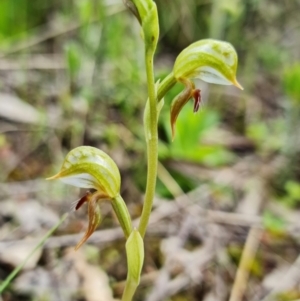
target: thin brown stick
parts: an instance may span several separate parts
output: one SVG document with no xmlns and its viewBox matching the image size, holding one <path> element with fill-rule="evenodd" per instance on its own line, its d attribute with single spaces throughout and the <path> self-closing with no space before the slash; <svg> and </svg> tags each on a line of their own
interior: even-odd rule
<svg viewBox="0 0 300 301">
<path fill-rule="evenodd" d="M 262 233 L 262 229 L 252 227 L 249 232 L 247 238 L 242 255 L 236 275 L 232 289 L 229 301 L 241 301 L 246 291 L 248 281 L 250 273 L 250 270 L 257 252 L 259 245 Z M 261 206 L 263 202 L 264 190 L 263 179 L 254 179 L 251 189 L 248 193 L 246 197 L 245 204 L 250 203 L 252 212 L 249 213 L 256 214 L 260 211 Z M 246 207 L 249 209 L 249 206 Z"/>
<path fill-rule="evenodd" d="M 250 272 L 251 266 L 252 265 L 258 249 L 260 242 L 261 236 L 263 232 L 262 229 L 256 228 L 251 228 L 246 241 L 243 252 L 238 269 L 235 279 L 233 287 L 231 292 L 230 301 L 238 301 L 242 300 L 246 290 Z"/>
<path fill-rule="evenodd" d="M 34 55 L 26 56 L 18 58 L 18 60 L 14 59 L 0 59 L 0 70 L 4 71 L 25 70 L 23 69 L 29 70 L 33 69 L 38 70 L 57 70 L 66 68 L 65 60 L 62 55 L 54 54 L 36 54 Z"/>
</svg>

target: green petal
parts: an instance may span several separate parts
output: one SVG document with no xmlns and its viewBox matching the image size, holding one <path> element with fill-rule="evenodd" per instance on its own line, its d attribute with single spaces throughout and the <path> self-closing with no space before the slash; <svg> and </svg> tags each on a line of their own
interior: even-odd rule
<svg viewBox="0 0 300 301">
<path fill-rule="evenodd" d="M 106 193 L 109 198 L 115 197 L 120 192 L 120 181 L 121 183 L 120 174 L 118 168 L 112 159 L 105 153 L 97 148 L 86 146 L 80 146 L 69 152 L 64 161 L 60 172 L 47 180 L 59 179 L 68 184 L 82 188 L 93 188 L 99 191 Z"/>
<path fill-rule="evenodd" d="M 209 83 L 212 83 L 226 85 L 234 85 L 242 89 L 242 86 L 236 81 L 236 74 L 238 59 L 235 49 L 230 43 L 211 39 L 205 39 L 192 44 L 183 50 L 178 56 L 175 62 L 173 71 L 176 79 L 185 78 L 189 78 L 191 79 L 198 78 Z"/>
</svg>

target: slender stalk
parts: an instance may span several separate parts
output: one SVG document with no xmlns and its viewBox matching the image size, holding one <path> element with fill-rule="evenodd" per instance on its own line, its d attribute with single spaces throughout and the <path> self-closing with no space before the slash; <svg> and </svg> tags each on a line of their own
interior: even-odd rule
<svg viewBox="0 0 300 301">
<path fill-rule="evenodd" d="M 127 279 L 126 282 L 124 291 L 122 297 L 122 301 L 131 301 L 136 290 L 138 286 L 138 284 L 134 281 L 131 279 Z"/>
<path fill-rule="evenodd" d="M 67 218 L 68 214 L 64 214 L 55 226 L 49 230 L 46 234 L 39 242 L 25 259 L 22 263 L 17 266 L 1 284 L 0 287 L 0 293 L 2 293 L 9 284 L 14 278 L 22 269 L 27 262 L 31 257 L 45 242 L 53 233 L 65 220 Z"/>
<path fill-rule="evenodd" d="M 149 129 L 150 133 L 149 137 L 146 137 L 147 145 L 147 179 L 145 196 L 144 200 L 144 204 L 138 229 L 142 237 L 146 236 L 145 235 L 148 223 L 152 208 L 155 191 L 156 183 L 157 170 L 158 150 L 158 144 L 157 121 L 157 103 L 156 96 L 154 79 L 153 62 L 154 52 L 146 50 L 145 61 L 146 59 L 146 67 L 147 81 L 149 101 L 149 110 L 150 120 Z"/>
<path fill-rule="evenodd" d="M 159 102 L 165 95 L 176 83 L 177 82 L 174 76 L 173 72 L 172 72 L 166 76 L 162 81 L 159 86 L 158 92 L 157 95 L 157 101 Z"/>
<path fill-rule="evenodd" d="M 127 239 L 130 235 L 132 231 L 132 225 L 130 215 L 128 211 L 127 207 L 121 195 L 119 193 L 111 202 L 112 205 L 115 213 L 123 230 L 124 234 L 126 238 Z"/>
</svg>

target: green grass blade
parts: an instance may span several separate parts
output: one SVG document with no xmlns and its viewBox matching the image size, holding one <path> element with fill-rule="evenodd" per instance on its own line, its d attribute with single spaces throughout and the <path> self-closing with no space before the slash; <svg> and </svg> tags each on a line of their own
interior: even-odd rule
<svg viewBox="0 0 300 301">
<path fill-rule="evenodd" d="M 22 269 L 26 263 L 30 258 L 46 241 L 60 225 L 64 222 L 68 215 L 69 214 L 64 214 L 55 226 L 50 229 L 46 234 L 35 247 L 21 264 L 18 265 L 8 276 L 1 284 L 0 287 L 0 295 L 14 278 Z"/>
</svg>

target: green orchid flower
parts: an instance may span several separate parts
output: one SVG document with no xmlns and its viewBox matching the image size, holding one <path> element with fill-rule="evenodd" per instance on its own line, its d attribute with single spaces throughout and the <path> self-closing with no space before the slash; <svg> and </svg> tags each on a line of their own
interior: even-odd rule
<svg viewBox="0 0 300 301">
<path fill-rule="evenodd" d="M 201 100 L 201 94 L 199 89 L 196 89 L 192 79 L 200 79 L 208 83 L 211 83 L 223 85 L 233 85 L 243 90 L 243 88 L 236 79 L 236 74 L 238 62 L 237 54 L 233 46 L 229 43 L 211 39 L 205 39 L 192 44 L 183 50 L 178 56 L 175 62 L 172 75 L 177 82 L 181 82 L 185 87 L 184 91 L 175 97 L 171 105 L 171 117 L 170 119 L 172 131 L 172 136 L 174 139 L 175 131 L 175 126 L 177 118 L 180 112 L 189 99 L 194 98 L 194 112 L 197 112 L 199 108 Z"/>
<path fill-rule="evenodd" d="M 132 230 L 131 221 L 126 205 L 120 195 L 120 191 L 121 179 L 119 170 L 113 159 L 104 152 L 96 148 L 87 146 L 80 146 L 70 151 L 67 155 L 63 163 L 59 173 L 47 179 L 48 180 L 53 180 L 58 179 L 67 184 L 82 188 L 94 189 L 95 193 L 87 192 L 77 203 L 75 210 L 79 209 L 84 203 L 88 203 L 88 209 L 89 225 L 82 239 L 74 249 L 77 249 L 88 239 L 98 226 L 101 220 L 101 215 L 99 203 L 106 200 L 111 201 L 113 208 L 122 227 L 126 237 L 129 237 Z"/>
</svg>

